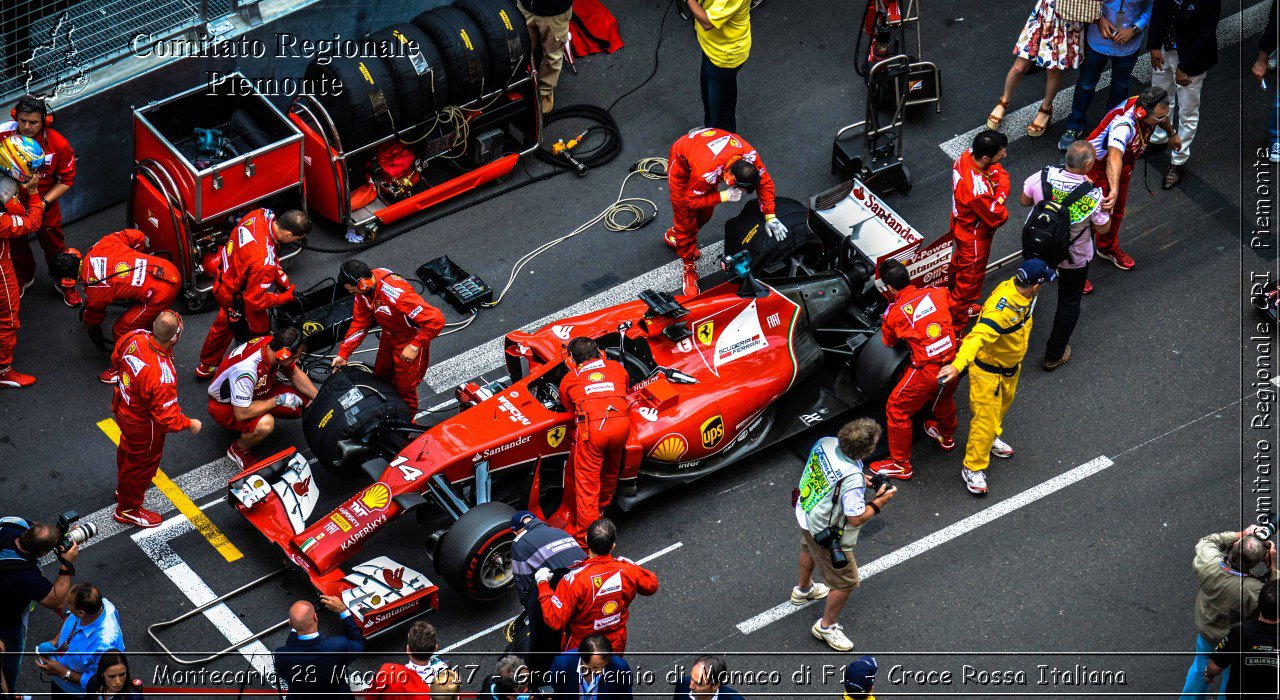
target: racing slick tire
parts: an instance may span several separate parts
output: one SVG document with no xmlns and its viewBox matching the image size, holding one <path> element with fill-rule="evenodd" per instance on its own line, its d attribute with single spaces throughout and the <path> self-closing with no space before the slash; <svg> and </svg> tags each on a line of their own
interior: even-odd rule
<svg viewBox="0 0 1280 700">
<path fill-rule="evenodd" d="M 448 77 L 450 105 L 461 106 L 481 96 L 488 85 L 489 71 L 489 59 L 484 37 L 480 29 L 468 15 L 458 8 L 443 5 L 420 14 L 411 21 L 432 39 L 442 55 Z"/>
<path fill-rule="evenodd" d="M 391 25 L 369 35 L 369 40 L 384 41 L 390 44 L 415 42 L 420 50 L 414 55 L 383 56 L 383 60 L 392 76 L 399 96 L 400 112 L 397 122 L 403 129 L 419 124 L 448 104 L 448 82 L 443 58 L 432 40 L 423 31 L 413 24 L 403 22 Z"/>
<path fill-rule="evenodd" d="M 531 38 L 523 17 L 512 0 L 455 0 L 453 6 L 465 12 L 479 27 L 487 49 L 490 67 L 489 86 L 493 89 L 511 84 L 522 68 L 529 66 L 531 53 Z"/>
<path fill-rule="evenodd" d="M 870 400 L 886 399 L 896 384 L 909 359 L 909 350 L 902 346 L 888 347 L 884 344 L 881 330 L 877 332 L 865 342 L 856 360 L 854 375 L 858 389 Z"/>
<path fill-rule="evenodd" d="M 502 502 L 487 502 L 471 508 L 449 528 L 437 543 L 433 559 L 435 569 L 453 589 L 474 600 L 487 601 L 500 598 L 514 582 L 509 555 L 514 536 L 510 524 L 516 509 Z"/>
<path fill-rule="evenodd" d="M 391 71 L 381 58 L 355 59 L 333 57 L 330 63 L 321 66 L 318 59 L 311 61 L 305 69 L 304 77 L 309 80 L 338 79 L 344 87 L 341 94 L 326 94 L 332 91 L 321 91 L 315 97 L 325 109 L 335 128 L 343 149 L 348 152 L 410 125 L 401 123 L 399 93 Z"/>
<path fill-rule="evenodd" d="M 779 197 L 775 201 L 776 216 L 788 229 L 788 234 L 784 240 L 778 241 L 767 233 L 763 216 L 756 198 L 745 202 L 740 212 L 725 223 L 725 255 L 731 255 L 746 249 L 750 254 L 752 273 L 759 275 L 770 276 L 784 272 L 790 261 L 795 261 L 811 269 L 816 269 L 823 252 L 822 242 L 807 224 L 808 210 L 804 203 L 789 198 Z"/>
<path fill-rule="evenodd" d="M 379 425 L 390 422 L 408 424 L 413 421 L 413 413 L 390 383 L 371 373 L 349 365 L 335 372 L 322 384 L 316 397 L 303 412 L 302 423 L 305 440 L 315 458 L 329 471 L 343 478 L 349 478 L 362 473 L 360 466 L 370 455 L 369 438 Z"/>
</svg>

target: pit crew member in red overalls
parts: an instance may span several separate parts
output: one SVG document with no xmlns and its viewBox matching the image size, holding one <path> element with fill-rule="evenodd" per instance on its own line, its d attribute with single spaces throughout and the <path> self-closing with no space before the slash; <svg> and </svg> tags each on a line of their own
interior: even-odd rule
<svg viewBox="0 0 1280 700">
<path fill-rule="evenodd" d="M 970 318 L 978 315 L 982 307 L 977 302 L 981 293 L 994 233 L 1009 217 L 1005 202 L 1010 192 L 1010 176 L 999 163 L 1006 156 L 1007 136 L 997 131 L 985 130 L 975 136 L 971 148 L 957 157 L 952 170 L 953 200 L 950 228 L 955 240 L 955 251 L 950 264 L 950 286 L 952 325 L 958 330 L 964 328 Z"/>
<path fill-rule="evenodd" d="M 1134 259 L 1119 247 L 1118 232 L 1123 221 L 1132 169 L 1135 163 L 1143 154 L 1156 126 L 1161 126 L 1170 136 L 1168 144 L 1172 151 L 1181 148 L 1181 141 L 1168 119 L 1170 111 L 1167 93 L 1163 88 L 1152 86 L 1109 111 L 1088 138 L 1095 150 L 1096 160 L 1088 178 L 1104 192 L 1103 209 L 1111 214 L 1111 225 L 1108 231 L 1096 235 L 1096 255 L 1111 261 L 1118 269 L 1129 270 L 1135 266 Z M 1093 291 L 1091 285 L 1085 293 Z"/>
<path fill-rule="evenodd" d="M 573 481 L 573 504 L 566 530 L 584 545 L 588 525 L 596 520 L 612 500 L 626 456 L 626 446 L 632 435 L 628 397 L 630 379 L 622 363 L 606 358 L 592 338 L 576 337 L 569 344 L 568 372 L 561 380 L 558 393 L 566 411 L 576 414 L 573 449 L 568 464 Z M 638 472 L 639 460 L 631 460 L 623 477 L 633 479 Z"/>
<path fill-rule="evenodd" d="M 382 329 L 373 373 L 392 383 L 412 412 L 418 412 L 418 390 L 429 364 L 430 342 L 439 336 L 445 325 L 444 316 L 439 310 L 425 302 L 406 279 L 385 268 L 371 269 L 360 260 L 350 260 L 343 263 L 339 273 L 339 281 L 348 292 L 356 295 L 352 322 L 336 356 L 331 363 L 334 368 L 347 364 L 349 357 L 359 346 L 374 323 Z"/>
<path fill-rule="evenodd" d="M 769 234 L 779 241 L 786 237 L 787 229 L 775 215 L 775 184 L 754 148 L 739 135 L 713 128 L 703 128 L 692 131 L 678 139 L 671 147 L 668 163 L 668 183 L 673 212 L 673 225 L 664 236 L 665 243 L 674 249 L 683 262 L 682 281 L 685 295 L 698 294 L 697 275 L 694 263 L 700 256 L 697 241 L 697 233 L 712 217 L 715 206 L 722 202 L 739 201 L 745 193 L 756 192 Z M 722 182 L 727 189 L 717 189 Z"/>
<path fill-rule="evenodd" d="M 135 329 L 118 337 L 110 362 L 118 377 L 113 399 L 113 415 L 120 432 L 117 454 L 118 479 L 114 517 L 117 522 L 153 528 L 161 523 L 160 515 L 143 507 L 144 495 L 159 466 L 167 433 L 188 430 L 194 435 L 200 433 L 202 422 L 184 416 L 178 403 L 175 370 L 171 351 L 181 337 L 182 319 L 176 312 L 166 311 L 157 316 L 150 329 Z"/>
<path fill-rule="evenodd" d="M 208 391 L 208 409 L 215 422 L 227 429 L 241 434 L 227 449 L 227 456 L 242 469 L 254 462 L 250 448 L 263 440 L 274 431 L 276 418 L 300 418 L 303 409 L 317 395 L 317 388 L 297 363 L 302 337 L 296 328 L 288 327 L 273 336 L 262 336 L 235 348 L 218 368 Z M 285 374 L 289 383 L 279 382 L 277 374 Z"/>
<path fill-rule="evenodd" d="M 20 326 L 19 313 L 22 287 L 15 272 L 12 254 L 14 241 L 24 239 L 41 228 L 44 209 L 44 205 L 38 190 L 39 180 L 36 173 L 45 160 L 39 145 L 32 139 L 15 135 L 0 137 L 0 198 L 4 207 L 0 214 L 0 387 L 21 388 L 35 384 L 36 378 L 11 368 L 17 333 Z M 25 197 L 26 207 L 18 200 Z"/>
<path fill-rule="evenodd" d="M 39 172 L 39 193 L 45 205 L 43 221 L 36 234 L 47 264 L 51 266 L 54 256 L 67 249 L 62 229 L 62 217 L 58 201 L 74 184 L 76 173 L 75 153 L 64 136 L 52 128 L 53 115 L 44 100 L 28 94 L 20 98 L 10 113 L 13 120 L 0 125 L 0 136 L 13 133 L 33 139 L 39 144 L 46 158 Z M 13 264 L 23 291 L 33 282 L 35 271 L 35 261 L 28 238 L 23 238 L 13 246 Z M 55 279 L 54 284 L 67 306 L 76 307 L 83 301 L 75 287 L 62 285 Z"/>
<path fill-rule="evenodd" d="M 549 568 L 541 568 L 535 574 L 544 619 L 550 628 L 564 630 L 563 650 L 573 649 L 589 634 L 600 633 L 608 637 L 618 655 L 625 653 L 630 604 L 637 595 L 652 596 L 658 591 L 659 583 L 655 574 L 625 558 L 615 557 L 612 553 L 616 545 L 616 527 L 610 519 L 600 518 L 591 524 L 587 533 L 587 543 L 591 556 L 563 577 L 553 591 L 549 583 L 553 575 Z"/>
<path fill-rule="evenodd" d="M 113 324 L 113 338 L 120 338 L 134 330 L 149 328 L 162 311 L 167 310 L 178 295 L 182 283 L 176 266 L 167 260 L 143 252 L 146 244 L 144 234 L 137 229 L 125 229 L 107 235 L 91 247 L 83 258 L 77 249 L 69 248 L 54 256 L 50 269 L 51 274 L 63 289 L 72 288 L 78 283 L 85 287 L 85 302 L 80 313 L 82 323 L 95 345 L 105 350 L 108 345 L 101 328 L 108 306 L 125 302 L 129 307 Z M 98 376 L 104 384 L 116 383 L 115 369 L 109 368 Z"/>
<path fill-rule="evenodd" d="M 221 254 L 219 273 L 212 291 L 220 309 L 206 337 L 195 374 L 198 379 L 211 378 L 234 340 L 238 343 L 271 333 L 268 310 L 293 300 L 294 286 L 279 264 L 278 246 L 300 241 L 309 234 L 313 222 L 300 210 L 290 210 L 278 217 L 269 209 L 257 209 L 248 213 L 235 228 Z"/>
</svg>

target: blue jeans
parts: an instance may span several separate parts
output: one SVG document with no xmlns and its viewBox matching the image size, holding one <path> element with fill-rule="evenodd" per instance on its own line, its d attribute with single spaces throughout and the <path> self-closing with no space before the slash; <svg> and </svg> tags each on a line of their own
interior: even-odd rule
<svg viewBox="0 0 1280 700">
<path fill-rule="evenodd" d="M 714 65 L 704 52 L 701 66 L 700 79 L 701 95 L 704 107 L 704 126 L 737 133 L 736 116 L 736 106 L 737 92 L 736 77 L 741 67 L 723 68 Z"/>
<path fill-rule="evenodd" d="M 1211 643 L 1198 633 L 1196 639 L 1196 655 L 1193 660 L 1184 684 L 1182 700 L 1202 700 L 1205 696 L 1195 696 L 1196 692 L 1202 694 L 1207 692 L 1208 684 L 1204 674 L 1209 662 L 1209 655 L 1213 650 L 1215 645 Z M 1225 689 L 1232 669 L 1228 666 L 1219 677 L 1219 689 L 1218 698 L 1225 700 Z"/>
<path fill-rule="evenodd" d="M 5 649 L 2 662 L 0 662 L 0 671 L 11 692 L 15 689 L 22 659 L 22 653 L 25 649 L 25 641 L 27 629 L 27 617 L 28 613 L 24 613 L 19 625 L 0 629 L 0 640 L 3 644 Z"/>
<path fill-rule="evenodd" d="M 1108 111 L 1128 98 L 1132 71 L 1142 50 L 1126 56 L 1110 56 L 1097 52 L 1087 45 L 1075 88 L 1072 104 L 1072 110 L 1064 129 L 1087 134 L 1085 127 L 1089 108 L 1095 90 L 1102 74 L 1109 61 L 1111 66 L 1111 79 L 1107 107 Z"/>
</svg>

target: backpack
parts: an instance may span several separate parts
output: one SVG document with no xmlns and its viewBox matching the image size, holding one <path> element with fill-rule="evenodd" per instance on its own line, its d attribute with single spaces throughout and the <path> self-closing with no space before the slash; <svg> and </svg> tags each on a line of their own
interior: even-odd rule
<svg viewBox="0 0 1280 700">
<path fill-rule="evenodd" d="M 1061 203 L 1053 200 L 1051 186 L 1048 179 L 1049 167 L 1045 167 L 1041 174 L 1043 199 L 1035 204 L 1024 225 L 1022 236 L 1022 251 L 1024 259 L 1037 258 L 1044 261 L 1049 267 L 1056 267 L 1070 258 L 1070 248 L 1080 236 L 1088 232 L 1087 228 L 1074 238 L 1071 234 L 1070 208 L 1094 188 L 1093 183 L 1088 181 L 1078 184 Z"/>
</svg>

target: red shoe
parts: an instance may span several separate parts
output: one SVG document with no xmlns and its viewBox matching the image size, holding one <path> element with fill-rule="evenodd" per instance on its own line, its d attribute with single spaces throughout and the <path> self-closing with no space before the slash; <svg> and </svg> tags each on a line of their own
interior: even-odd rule
<svg viewBox="0 0 1280 700">
<path fill-rule="evenodd" d="M 1110 261 L 1118 268 L 1122 270 L 1130 270 L 1134 268 L 1136 264 L 1132 257 L 1117 246 L 1109 251 L 1105 251 L 1100 249 L 1096 251 L 1098 256 Z"/>
<path fill-rule="evenodd" d="M 59 292 L 63 299 L 65 305 L 72 308 L 76 308 L 82 305 L 83 299 L 75 285 L 67 286 L 63 286 L 59 283 L 55 283 L 55 289 Z"/>
<path fill-rule="evenodd" d="M 10 367 L 0 371 L 0 387 L 15 388 L 23 388 L 28 387 L 36 383 L 36 377 L 22 373 Z"/>
<path fill-rule="evenodd" d="M 228 448 L 226 455 L 241 470 L 245 469 L 248 465 L 252 465 L 256 460 L 254 456 L 250 450 L 239 447 L 234 441 Z"/>
<path fill-rule="evenodd" d="M 898 463 L 892 459 L 887 459 L 874 462 L 868 467 L 870 471 L 891 478 L 902 480 L 908 480 L 912 478 L 913 472 L 910 463 L 904 464 Z"/>
<path fill-rule="evenodd" d="M 121 511 L 118 506 L 113 513 L 113 519 L 121 523 L 128 525 L 134 525 L 145 528 L 153 528 L 158 526 L 162 523 L 162 519 L 160 515 L 154 512 L 141 507 Z"/>
<path fill-rule="evenodd" d="M 939 448 L 945 451 L 951 451 L 955 449 L 955 442 L 953 436 L 944 436 L 941 431 L 937 421 L 931 420 L 926 420 L 923 425 L 925 434 L 932 439 L 938 444 Z"/>
<path fill-rule="evenodd" d="M 194 372 L 196 379 L 201 380 L 208 380 L 213 377 L 217 370 L 217 366 L 199 364 Z"/>
<path fill-rule="evenodd" d="M 118 373 L 115 369 L 108 369 L 103 371 L 98 377 L 99 381 L 105 384 L 112 385 L 116 384 L 118 379 Z"/>
<path fill-rule="evenodd" d="M 691 262 L 684 262 L 682 276 L 683 284 L 683 291 L 686 296 L 691 296 L 699 294 L 698 277 L 695 265 Z"/>
<path fill-rule="evenodd" d="M 674 229 L 668 229 L 663 238 L 666 245 L 674 251 L 678 251 L 678 245 L 674 237 Z M 699 260 L 701 256 L 701 250 L 696 250 L 693 259 L 695 261 Z"/>
<path fill-rule="evenodd" d="M 1094 291 L 1094 287 L 1090 281 L 1087 279 L 1083 289 L 1083 295 L 1091 295 Z"/>
</svg>

